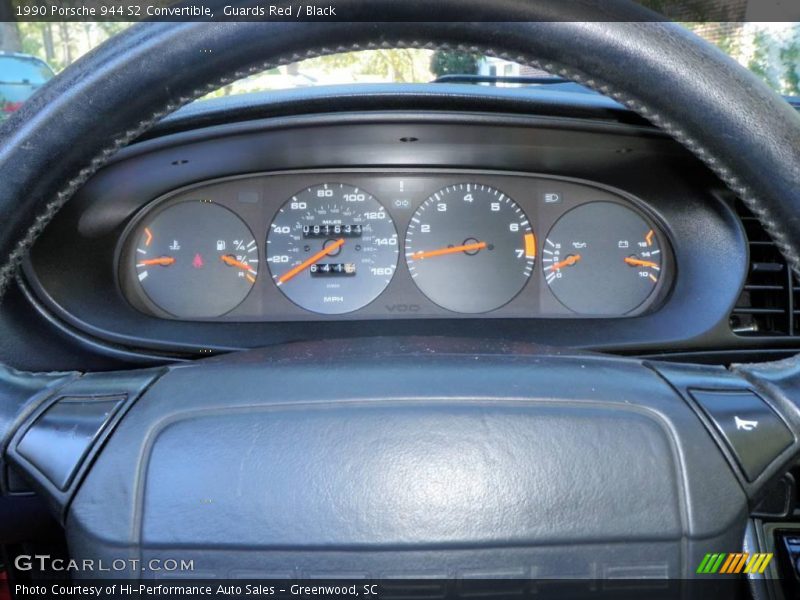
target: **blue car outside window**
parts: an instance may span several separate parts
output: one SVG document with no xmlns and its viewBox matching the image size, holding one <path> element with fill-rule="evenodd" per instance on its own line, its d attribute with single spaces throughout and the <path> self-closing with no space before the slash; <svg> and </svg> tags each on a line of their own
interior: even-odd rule
<svg viewBox="0 0 800 600">
<path fill-rule="evenodd" d="M 24 58 L 9 56 L 0 56 L 0 83 L 14 83 L 43 84 L 54 75 L 48 66 L 41 62 Z"/>
</svg>

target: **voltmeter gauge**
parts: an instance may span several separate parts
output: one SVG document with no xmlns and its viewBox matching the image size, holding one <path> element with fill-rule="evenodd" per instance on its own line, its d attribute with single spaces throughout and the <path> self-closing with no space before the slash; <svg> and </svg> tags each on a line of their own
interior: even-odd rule
<svg viewBox="0 0 800 600">
<path fill-rule="evenodd" d="M 640 307 L 653 293 L 662 277 L 663 256 L 658 231 L 637 212 L 618 203 L 597 201 L 581 205 L 565 213 L 554 225 L 546 237 L 542 251 L 543 276 L 551 291 L 564 306 L 578 314 L 589 315 L 624 315 Z"/>
</svg>

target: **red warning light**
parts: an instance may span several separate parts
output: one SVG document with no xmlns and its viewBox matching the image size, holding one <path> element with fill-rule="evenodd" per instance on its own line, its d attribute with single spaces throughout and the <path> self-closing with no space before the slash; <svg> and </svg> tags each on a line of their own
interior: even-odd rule
<svg viewBox="0 0 800 600">
<path fill-rule="evenodd" d="M 193 267 L 198 269 L 203 267 L 204 266 L 204 262 L 200 254 L 198 253 L 197 253 L 194 258 L 192 262 Z"/>
</svg>

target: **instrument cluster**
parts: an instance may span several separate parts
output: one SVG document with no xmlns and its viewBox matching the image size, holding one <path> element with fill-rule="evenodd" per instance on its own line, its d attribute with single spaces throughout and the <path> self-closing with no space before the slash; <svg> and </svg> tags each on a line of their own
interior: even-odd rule
<svg viewBox="0 0 800 600">
<path fill-rule="evenodd" d="M 119 245 L 118 278 L 124 296 L 137 310 L 154 316 L 182 320 L 256 321 L 341 318 L 362 319 L 409 317 L 618 317 L 639 315 L 654 309 L 669 290 L 675 265 L 660 219 L 641 201 L 619 190 L 584 181 L 549 176 L 471 171 L 339 171 L 251 174 L 202 183 L 174 191 L 150 203 L 129 223 Z"/>
</svg>

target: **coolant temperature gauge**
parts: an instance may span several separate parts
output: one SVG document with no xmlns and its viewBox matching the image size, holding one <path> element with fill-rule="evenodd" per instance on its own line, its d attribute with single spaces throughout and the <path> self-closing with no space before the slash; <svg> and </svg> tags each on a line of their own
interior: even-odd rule
<svg viewBox="0 0 800 600">
<path fill-rule="evenodd" d="M 620 204 L 609 202 L 592 202 L 577 207 L 564 214 L 553 226 L 545 240 L 542 261 L 545 280 L 556 298 L 566 307 L 580 315 L 624 315 L 641 306 L 655 290 L 662 275 L 662 251 L 655 228 L 636 212 Z"/>
</svg>

